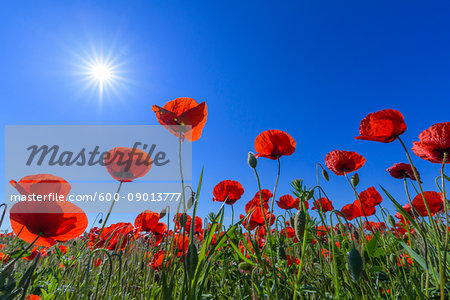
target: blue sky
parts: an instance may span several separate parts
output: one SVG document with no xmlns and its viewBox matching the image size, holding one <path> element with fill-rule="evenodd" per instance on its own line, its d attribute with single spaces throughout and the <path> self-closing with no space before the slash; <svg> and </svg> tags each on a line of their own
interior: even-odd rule
<svg viewBox="0 0 450 300">
<path fill-rule="evenodd" d="M 97 1 L 42 2 L 25 5 L 11 2 L 2 4 L 0 34 L 0 79 L 2 108 L 0 112 L 2 125 L 32 124 L 106 124 L 158 124 L 150 106 L 184 96 L 208 103 L 208 119 L 201 139 L 193 144 L 194 183 L 198 180 L 201 168 L 205 166 L 205 177 L 199 207 L 201 216 L 218 209 L 220 205 L 211 201 L 213 185 L 224 179 L 239 180 L 245 188 L 244 198 L 235 205 L 236 214 L 243 213 L 243 206 L 257 191 L 255 178 L 246 163 L 247 152 L 252 150 L 255 137 L 264 130 L 280 129 L 290 133 L 297 142 L 297 149 L 293 156 L 282 158 L 282 172 L 277 196 L 290 192 L 289 182 L 302 177 L 307 185 L 315 185 L 315 163 L 323 163 L 326 153 L 335 149 L 356 151 L 365 156 L 368 163 L 358 172 L 361 178 L 360 189 L 381 184 L 394 194 L 401 203 L 406 203 L 401 182 L 389 177 L 385 170 L 395 162 L 407 162 L 399 143 L 385 144 L 355 140 L 361 119 L 368 113 L 385 108 L 399 109 L 404 115 L 408 126 L 404 139 L 409 147 L 420 132 L 435 123 L 449 121 L 450 37 L 450 4 L 444 2 L 378 1 L 300 1 L 279 3 L 264 1 L 187 2 L 182 1 Z M 94 50 L 117 59 L 122 80 L 115 86 L 117 93 L 107 92 L 100 103 L 96 89 L 86 89 L 85 78 L 79 72 L 85 58 L 93 55 Z M 336 208 L 353 201 L 353 194 L 343 178 L 332 175 L 330 183 L 323 184 Z M 260 158 L 258 168 L 265 188 L 273 189 L 276 173 L 276 162 Z M 429 190 L 436 190 L 433 183 L 440 167 L 413 157 Z M 115 215 L 112 220 L 134 221 L 134 216 Z M 393 209 L 385 196 L 385 206 Z M 0 155 L 4 156 L 4 144 L 0 149 Z M 4 129 L 0 140 L 4 143 Z"/>
</svg>

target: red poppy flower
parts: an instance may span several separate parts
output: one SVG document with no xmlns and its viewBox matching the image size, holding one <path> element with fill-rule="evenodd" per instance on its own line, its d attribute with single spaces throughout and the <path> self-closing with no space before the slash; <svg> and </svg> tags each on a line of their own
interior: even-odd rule
<svg viewBox="0 0 450 300">
<path fill-rule="evenodd" d="M 94 258 L 93 265 L 95 267 L 99 267 L 102 263 L 102 259 L 100 258 L 96 258 L 95 260 Z"/>
<path fill-rule="evenodd" d="M 366 161 L 364 157 L 355 152 L 349 151 L 344 151 L 334 150 L 326 155 L 325 159 L 325 163 L 327 167 L 337 175 L 344 175 L 345 173 L 349 173 L 355 171 L 359 169 L 363 166 Z"/>
<path fill-rule="evenodd" d="M 294 262 L 297 265 L 299 265 L 301 261 L 297 258 L 289 255 L 286 255 L 287 261 L 287 266 L 291 266 Z"/>
<path fill-rule="evenodd" d="M 320 237 L 327 235 L 327 234 L 331 228 L 329 227 L 323 226 L 319 226 L 316 228 L 317 234 Z"/>
<path fill-rule="evenodd" d="M 360 199 L 363 204 L 364 208 L 372 206 L 373 207 L 381 203 L 383 199 L 382 198 L 382 197 L 377 191 L 374 187 L 369 187 L 369 188 L 359 194 Z"/>
<path fill-rule="evenodd" d="M 314 205 L 312 208 L 312 210 L 314 210 L 318 209 L 323 212 L 325 212 L 332 211 L 334 208 L 331 201 L 328 199 L 324 197 L 323 197 L 313 201 Z"/>
<path fill-rule="evenodd" d="M 189 235 L 177 234 L 174 237 L 174 249 L 178 251 L 177 256 L 182 256 L 183 254 L 183 253 L 187 251 L 189 244 Z"/>
<path fill-rule="evenodd" d="M 240 199 L 244 192 L 244 190 L 242 186 L 239 182 L 231 180 L 224 180 L 219 183 L 215 186 L 213 190 L 213 194 L 214 196 L 213 201 L 224 202 L 227 204 L 231 205 L 235 203 L 236 201 Z"/>
<path fill-rule="evenodd" d="M 292 227 L 288 226 L 287 226 L 280 231 L 280 235 L 283 236 L 290 238 L 295 237 L 295 231 Z"/>
<path fill-rule="evenodd" d="M 361 140 L 377 141 L 379 142 L 388 143 L 394 141 L 395 139 L 406 131 L 407 127 L 404 121 L 403 115 L 398 111 L 391 109 L 386 109 L 367 115 L 362 121 L 360 127 L 360 136 L 354 138 Z"/>
<path fill-rule="evenodd" d="M 447 158 L 445 164 L 450 163 L 450 122 L 445 122 L 433 125 L 429 128 L 421 132 L 419 136 L 419 142 L 413 142 L 413 147 L 412 149 L 415 154 L 425 160 L 435 163 L 442 163 L 444 155 L 444 153 L 447 153 Z"/>
<path fill-rule="evenodd" d="M 443 209 L 444 203 L 442 194 L 437 192 L 431 191 L 425 191 L 424 194 L 427 203 L 430 211 L 432 215 L 433 215 Z M 422 216 L 428 216 L 428 213 L 426 208 L 425 203 L 421 194 L 419 194 L 412 200 L 412 205 L 417 212 Z"/>
<path fill-rule="evenodd" d="M 32 294 L 31 294 L 27 296 L 26 299 L 27 300 L 40 300 L 41 298 L 40 296 Z"/>
<path fill-rule="evenodd" d="M 406 212 L 412 217 L 414 217 L 413 214 L 411 205 L 408 203 L 404 205 L 403 206 L 403 210 L 404 208 Z M 405 223 L 405 220 L 403 216 L 398 212 L 395 215 L 395 217 L 399 219 L 404 223 Z"/>
<path fill-rule="evenodd" d="M 194 228 L 194 232 L 195 234 L 199 234 L 202 233 L 203 223 L 202 225 L 202 220 L 200 217 L 196 216 L 195 219 Z M 189 233 L 190 233 L 191 228 L 192 224 L 192 218 L 189 218 L 187 222 L 186 223 L 186 232 Z"/>
<path fill-rule="evenodd" d="M 368 221 L 370 222 L 365 221 L 363 227 L 365 229 L 369 231 L 371 231 L 373 229 L 375 231 L 382 231 L 387 228 L 384 222 L 376 222 Z"/>
<path fill-rule="evenodd" d="M 58 241 L 66 241 L 80 236 L 85 230 L 88 224 L 88 220 L 86 215 L 81 209 L 71 202 L 65 201 L 22 201 L 13 205 L 10 212 L 10 219 L 12 230 L 18 237 L 27 242 L 31 243 L 35 240 L 34 244 L 38 246 L 44 246 L 49 247 L 53 245 Z"/>
<path fill-rule="evenodd" d="M 248 211 L 252 208 L 255 207 L 260 207 L 261 205 L 261 199 L 262 197 L 263 202 L 263 206 L 267 211 L 269 207 L 269 199 L 273 196 L 270 190 L 266 189 L 262 189 L 261 192 L 261 197 L 259 192 L 259 191 L 256 193 L 252 200 L 249 201 L 245 206 L 245 210 Z"/>
<path fill-rule="evenodd" d="M 137 228 L 139 228 L 144 231 L 152 231 L 157 225 L 159 221 L 159 213 L 153 212 L 149 210 L 145 210 L 145 211 L 138 215 L 135 220 L 134 225 Z"/>
<path fill-rule="evenodd" d="M 165 223 L 159 222 L 151 229 L 151 230 L 153 234 L 158 236 L 159 235 L 163 235 L 165 232 L 166 234 L 167 226 Z"/>
<path fill-rule="evenodd" d="M 105 248 L 109 250 L 124 250 L 128 242 L 129 241 L 134 239 L 139 235 L 131 223 L 127 223 L 119 222 L 103 229 L 100 237 L 98 239 L 98 235 L 100 232 L 100 228 L 96 227 L 92 228 L 89 234 L 89 245 L 91 248 L 95 246 L 97 248 Z"/>
<path fill-rule="evenodd" d="M 62 254 L 64 255 L 66 254 L 68 249 L 67 246 L 63 245 L 59 245 L 58 247 Z"/>
<path fill-rule="evenodd" d="M 22 257 L 23 260 L 29 261 L 34 259 L 37 255 L 39 253 L 38 248 L 36 245 L 31 251 L 30 255 Z"/>
<path fill-rule="evenodd" d="M 152 268 L 155 270 L 161 270 L 161 268 L 164 258 L 164 251 L 162 250 L 158 250 L 160 251 L 156 252 L 153 258 L 152 264 Z"/>
<path fill-rule="evenodd" d="M 387 170 L 392 177 L 399 179 L 410 178 L 408 179 L 416 180 L 412 167 L 410 164 L 402 163 L 397 163 L 395 164 L 389 168 Z M 418 175 L 420 181 L 420 176 L 416 168 L 416 172 Z"/>
<path fill-rule="evenodd" d="M 359 200 L 355 200 L 352 204 L 348 204 L 344 206 L 341 210 L 342 214 L 343 213 L 347 220 L 352 220 L 355 218 L 364 216 L 364 214 L 365 213 L 366 216 L 370 216 L 376 213 L 376 208 L 373 206 L 363 206 L 364 209 L 364 213 L 362 207 Z"/>
<path fill-rule="evenodd" d="M 130 182 L 136 179 L 145 175 L 149 171 L 151 167 L 152 161 L 149 155 L 144 151 L 136 148 L 116 147 L 107 152 L 104 159 L 104 164 L 106 168 L 113 178 L 119 181 Z"/>
<path fill-rule="evenodd" d="M 205 102 L 198 104 L 193 98 L 182 97 L 168 102 L 162 107 L 153 104 L 152 110 L 156 113 L 156 116 L 160 124 L 161 124 L 173 134 L 177 137 L 181 137 L 182 141 L 185 137 L 189 141 L 193 142 L 200 138 L 207 119 L 207 106 Z"/>
<path fill-rule="evenodd" d="M 269 213 L 266 209 L 262 210 L 260 206 L 258 207 L 251 207 L 247 210 L 246 208 L 246 211 L 247 215 L 250 215 L 250 218 L 245 220 L 242 225 L 249 230 L 252 230 L 259 226 L 265 226 L 265 218 L 266 218 L 270 226 L 274 224 L 275 220 L 275 216 L 274 215 Z M 241 219 L 245 218 L 247 216 L 240 215 Z"/>
<path fill-rule="evenodd" d="M 39 195 L 42 200 L 58 200 L 56 201 L 64 200 L 67 196 L 71 189 L 71 185 L 67 181 L 60 177 L 49 174 L 38 174 L 36 175 L 31 175 L 23 177 L 19 182 L 14 181 L 16 180 L 11 180 L 10 183 L 21 195 L 26 196 Z"/>
<path fill-rule="evenodd" d="M 256 157 L 265 157 L 270 159 L 275 160 L 285 155 L 289 155 L 293 154 L 296 148 L 296 143 L 292 137 L 288 134 L 280 130 L 269 130 L 263 132 L 256 137 L 255 142 Z"/>
<path fill-rule="evenodd" d="M 285 210 L 296 208 L 294 209 L 299 209 L 300 200 L 299 198 L 295 198 L 294 200 L 294 197 L 290 195 L 283 195 L 285 196 L 281 196 L 279 200 L 277 201 L 276 202 L 278 206 L 282 209 L 287 209 Z"/>
</svg>

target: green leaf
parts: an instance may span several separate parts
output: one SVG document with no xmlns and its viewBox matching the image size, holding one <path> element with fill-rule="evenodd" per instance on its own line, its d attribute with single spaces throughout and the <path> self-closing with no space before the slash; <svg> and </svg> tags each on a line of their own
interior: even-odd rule
<svg viewBox="0 0 450 300">
<path fill-rule="evenodd" d="M 420 256 L 405 243 L 401 241 L 399 242 L 412 258 L 425 270 L 426 270 L 426 263 L 424 259 Z"/>
</svg>

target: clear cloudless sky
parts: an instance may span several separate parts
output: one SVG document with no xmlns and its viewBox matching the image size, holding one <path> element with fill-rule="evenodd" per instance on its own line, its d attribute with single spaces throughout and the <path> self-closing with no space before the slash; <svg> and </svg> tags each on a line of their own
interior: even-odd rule
<svg viewBox="0 0 450 300">
<path fill-rule="evenodd" d="M 334 149 L 357 151 L 367 158 L 366 164 L 359 172 L 361 190 L 373 185 L 382 193 L 378 185 L 384 185 L 402 204 L 406 203 L 401 181 L 391 178 L 385 170 L 395 162 L 407 162 L 399 142 L 388 144 L 355 140 L 360 122 L 368 113 L 387 108 L 401 110 L 409 127 L 403 137 L 409 148 L 421 131 L 438 122 L 450 121 L 450 4 L 445 1 L 110 1 L 42 1 L 23 3 L 14 1 L 1 3 L 0 12 L 0 113 L 2 125 L 25 124 L 112 124 L 158 124 L 151 107 L 184 96 L 208 103 L 208 119 L 201 138 L 193 144 L 194 186 L 198 180 L 201 168 L 205 166 L 204 181 L 199 204 L 199 214 L 204 217 L 211 211 L 218 211 L 220 204 L 211 201 L 213 186 L 224 179 L 239 180 L 245 188 L 244 196 L 235 206 L 235 214 L 244 213 L 244 205 L 257 191 L 256 179 L 246 162 L 248 151 L 254 151 L 254 139 L 263 130 L 278 129 L 288 132 L 297 142 L 296 152 L 291 156 L 283 157 L 281 175 L 277 197 L 290 192 L 289 182 L 301 177 L 309 187 L 316 184 L 316 163 L 324 163 L 325 154 Z M 87 87 L 85 76 L 79 73 L 84 60 L 95 53 L 115 58 L 121 80 L 99 100 L 97 90 Z M 322 184 L 337 209 L 353 201 L 354 197 L 344 178 L 330 173 L 331 181 Z M 425 190 L 436 190 L 434 179 L 440 167 L 412 156 L 424 179 Z M 276 176 L 276 162 L 260 158 L 258 167 L 264 188 L 273 189 Z M 134 215 L 115 214 L 111 221 L 134 221 Z M 383 193 L 385 206 L 393 211 L 392 205 Z M 6 185 L 10 179 L 1 174 Z M 4 145 L 0 149 L 0 155 L 4 156 Z M 0 138 L 4 144 L 4 129 Z M 4 169 L 3 158 L 0 167 Z"/>
</svg>

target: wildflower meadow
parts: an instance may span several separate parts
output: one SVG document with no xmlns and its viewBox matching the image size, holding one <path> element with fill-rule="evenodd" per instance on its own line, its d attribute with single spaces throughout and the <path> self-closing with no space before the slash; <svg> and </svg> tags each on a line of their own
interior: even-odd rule
<svg viewBox="0 0 450 300">
<path fill-rule="evenodd" d="M 8 215 L 4 203 L 1 222 L 10 222 L 12 232 L 0 236 L 0 299 L 446 299 L 450 298 L 449 204 L 446 194 L 447 177 L 445 167 L 450 161 L 450 122 L 437 123 L 423 130 L 411 146 L 401 138 L 408 133 L 407 122 L 400 111 L 387 108 L 369 114 L 354 127 L 359 129 L 358 141 L 382 150 L 388 142 L 405 151 L 388 170 L 394 184 L 404 185 L 404 195 L 401 199 L 391 196 L 389 187 L 375 183 L 360 189 L 358 172 L 366 163 L 364 156 L 350 149 L 337 149 L 323 155 L 323 160 L 312 165 L 316 170 L 317 182 L 305 182 L 300 178 L 291 178 L 291 193 L 282 194 L 277 191 L 281 172 L 281 161 L 287 161 L 296 154 L 297 144 L 289 132 L 273 129 L 266 130 L 255 136 L 253 149 L 236 159 L 247 157 L 249 175 L 254 177 L 254 186 L 245 192 L 238 173 L 232 178 L 218 179 L 211 196 L 202 191 L 203 170 L 197 182 L 191 185 L 183 181 L 183 160 L 178 161 L 181 179 L 178 183 L 181 196 L 176 211 L 164 209 L 160 211 L 143 210 L 133 222 L 110 223 L 109 218 L 114 211 L 114 200 L 108 211 L 89 228 L 86 213 L 74 203 L 66 200 L 71 191 L 71 184 L 57 174 L 28 174 L 22 178 L 11 179 L 10 183 L 23 197 L 32 194 L 43 196 L 44 201 L 22 201 L 11 206 Z M 153 115 L 180 145 L 202 139 L 202 131 L 207 124 L 208 105 L 190 98 L 175 98 L 162 106 L 153 105 Z M 117 183 L 117 194 L 126 185 L 142 179 L 153 167 L 145 151 L 117 146 L 104 157 L 105 169 Z M 354 192 L 354 201 L 341 206 L 333 203 L 333 195 L 327 193 L 326 184 L 329 180 L 339 182 L 342 188 Z M 261 184 L 258 164 L 264 159 L 274 164 L 274 183 L 269 187 Z M 413 163 L 420 159 L 437 166 L 439 171 L 430 178 L 423 177 Z M 198 207 L 208 207 L 213 201 L 221 204 L 220 208 L 205 215 L 198 215 Z M 53 193 L 63 195 L 59 201 L 44 200 Z M 423 182 L 434 182 L 434 190 L 424 190 Z M 127 166 L 121 163 L 118 153 L 129 158 Z M 245 203 L 245 209 L 234 209 L 237 202 Z M 395 210 L 385 208 L 387 203 L 391 204 Z M 274 207 L 279 207 L 283 213 L 276 213 Z"/>
</svg>

